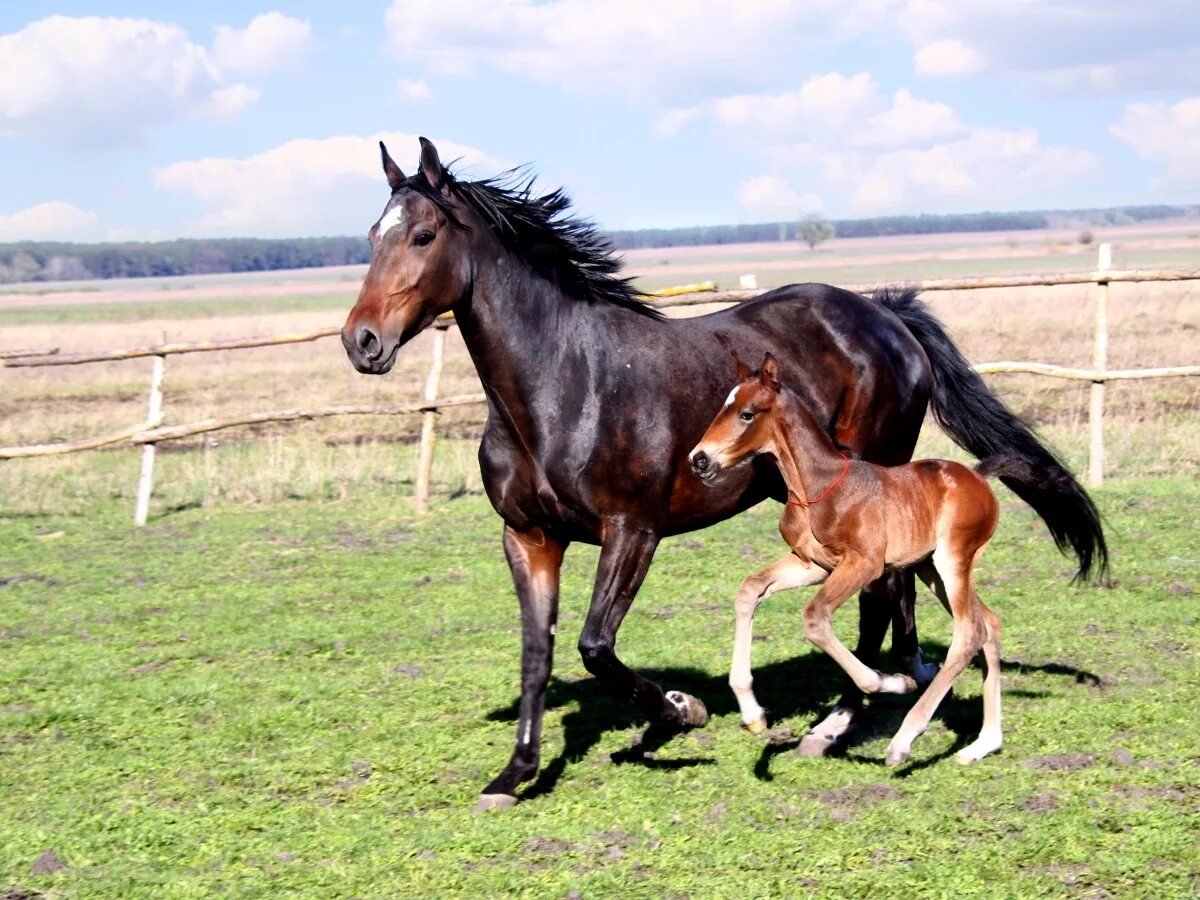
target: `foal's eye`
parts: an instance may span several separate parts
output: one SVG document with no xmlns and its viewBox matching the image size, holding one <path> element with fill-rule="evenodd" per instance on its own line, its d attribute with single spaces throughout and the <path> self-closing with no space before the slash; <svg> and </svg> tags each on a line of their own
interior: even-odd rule
<svg viewBox="0 0 1200 900">
<path fill-rule="evenodd" d="M 423 230 L 416 233 L 413 239 L 413 243 L 415 246 L 422 247 L 429 245 L 433 240 L 435 236 L 433 232 Z"/>
<path fill-rule="evenodd" d="M 751 422 L 755 417 L 755 413 L 751 411 L 744 411 L 739 414 L 739 419 L 745 422 Z"/>
</svg>

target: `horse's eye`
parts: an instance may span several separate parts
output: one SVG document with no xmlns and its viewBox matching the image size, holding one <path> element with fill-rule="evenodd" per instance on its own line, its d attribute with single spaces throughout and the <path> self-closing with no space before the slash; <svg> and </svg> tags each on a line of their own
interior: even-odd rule
<svg viewBox="0 0 1200 900">
<path fill-rule="evenodd" d="M 423 230 L 416 233 L 413 239 L 413 243 L 415 246 L 422 247 L 426 246 L 432 242 L 435 236 L 433 232 Z"/>
<path fill-rule="evenodd" d="M 747 422 L 752 421 L 755 417 L 755 413 L 751 411 L 744 411 L 739 413 L 739 417 L 742 421 Z"/>
</svg>

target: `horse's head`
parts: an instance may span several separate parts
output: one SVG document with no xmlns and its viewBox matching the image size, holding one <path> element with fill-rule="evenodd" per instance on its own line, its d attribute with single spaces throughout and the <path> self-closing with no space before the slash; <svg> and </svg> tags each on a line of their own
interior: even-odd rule
<svg viewBox="0 0 1200 900">
<path fill-rule="evenodd" d="M 732 389 L 723 406 L 689 455 L 693 471 L 704 481 L 711 481 L 721 469 L 730 467 L 751 456 L 775 451 L 771 415 L 780 391 L 778 364 L 774 356 L 767 352 L 758 373 L 753 372 L 735 353 L 734 357 L 739 383 Z"/>
<path fill-rule="evenodd" d="M 470 292 L 471 266 L 464 245 L 467 231 L 457 219 L 451 197 L 451 181 L 432 143 L 421 137 L 421 152 L 418 174 L 406 177 L 380 142 L 384 172 L 392 192 L 380 218 L 368 232 L 373 256 L 358 298 L 342 330 L 342 340 L 348 356 L 360 373 L 383 374 L 390 370 L 400 347 Z"/>
</svg>

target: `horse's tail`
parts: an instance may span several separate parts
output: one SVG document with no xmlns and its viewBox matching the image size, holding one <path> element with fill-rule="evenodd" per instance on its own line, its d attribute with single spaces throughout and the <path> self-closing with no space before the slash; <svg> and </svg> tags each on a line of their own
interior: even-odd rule
<svg viewBox="0 0 1200 900">
<path fill-rule="evenodd" d="M 1108 552 L 1099 513 L 1089 495 L 1048 448 L 1041 443 L 1026 424 L 994 395 L 948 336 L 943 326 L 918 298 L 916 290 L 877 291 L 874 299 L 897 316 L 923 348 L 931 366 L 933 383 L 931 405 L 935 420 L 953 441 L 984 462 L 978 467 L 981 474 L 994 474 L 1037 512 L 1046 524 L 1060 552 L 1074 552 L 1080 567 L 1074 579 L 1104 578 L 1108 569 Z"/>
</svg>

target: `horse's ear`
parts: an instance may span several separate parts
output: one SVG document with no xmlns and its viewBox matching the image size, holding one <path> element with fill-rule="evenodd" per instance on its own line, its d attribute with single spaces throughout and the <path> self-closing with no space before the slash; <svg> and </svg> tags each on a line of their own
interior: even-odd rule
<svg viewBox="0 0 1200 900">
<path fill-rule="evenodd" d="M 391 157 L 383 141 L 379 141 L 384 171 L 391 189 L 394 192 L 406 183 L 406 177 L 398 166 Z"/>
<path fill-rule="evenodd" d="M 737 377 L 741 382 L 753 376 L 753 372 L 750 368 L 740 357 L 735 350 L 730 349 L 731 354 L 733 358 L 736 370 Z"/>
<path fill-rule="evenodd" d="M 434 190 L 443 191 L 446 186 L 446 173 L 434 145 L 424 137 L 419 137 L 421 149 L 420 160 L 420 171 Z"/>
<path fill-rule="evenodd" d="M 775 357 L 771 353 L 767 352 L 764 357 L 760 372 L 760 380 L 763 385 L 775 391 L 779 391 L 779 378 L 778 363 Z"/>
</svg>

